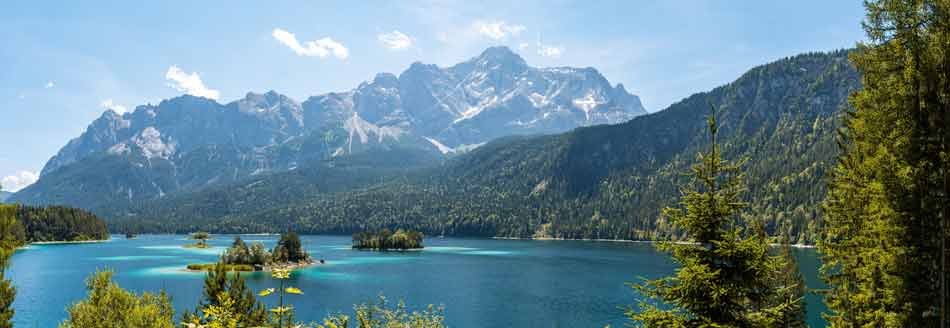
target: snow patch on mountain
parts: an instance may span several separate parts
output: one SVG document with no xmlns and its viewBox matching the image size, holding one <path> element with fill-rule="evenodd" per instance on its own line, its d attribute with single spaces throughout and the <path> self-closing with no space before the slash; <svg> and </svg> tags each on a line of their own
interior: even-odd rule
<svg viewBox="0 0 950 328">
<path fill-rule="evenodd" d="M 167 143 L 163 141 L 161 132 L 153 126 L 149 126 L 144 129 L 135 137 L 131 140 L 141 151 L 142 155 L 149 159 L 158 158 L 167 159 L 175 153 L 176 145 L 174 142 Z"/>
<path fill-rule="evenodd" d="M 450 147 L 445 145 L 439 141 L 433 138 L 427 137 L 423 137 L 433 145 L 443 154 L 459 154 L 467 152 L 475 149 L 485 144 L 486 143 L 468 144 L 460 145 L 456 147 Z"/>
</svg>

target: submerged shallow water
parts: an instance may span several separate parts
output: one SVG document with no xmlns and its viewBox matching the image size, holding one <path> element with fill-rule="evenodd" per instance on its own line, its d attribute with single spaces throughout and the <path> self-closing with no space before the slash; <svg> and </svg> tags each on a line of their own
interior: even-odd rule
<svg viewBox="0 0 950 328">
<path fill-rule="evenodd" d="M 484 239 L 426 239 L 426 250 L 406 252 L 373 252 L 350 250 L 350 238 L 341 236 L 302 236 L 303 243 L 312 256 L 328 263 L 294 272 L 291 284 L 303 290 L 306 295 L 287 297 L 296 309 L 297 318 L 307 322 L 319 320 L 329 314 L 351 313 L 353 304 L 374 300 L 382 293 L 391 301 L 403 300 L 412 307 L 420 309 L 429 304 L 444 305 L 448 324 L 452 327 L 602 327 L 607 324 L 622 328 L 628 322 L 623 315 L 624 308 L 637 303 L 638 297 L 625 283 L 669 274 L 675 268 L 665 255 L 657 253 L 650 244 L 610 242 L 494 240 Z M 14 320 L 17 327 L 54 327 L 66 317 L 65 307 L 85 297 L 84 279 L 99 268 L 116 271 L 115 279 L 122 287 L 140 292 L 165 290 L 171 295 L 178 314 L 193 309 L 201 296 L 204 273 L 183 272 L 187 263 L 213 262 L 232 241 L 234 236 L 215 235 L 208 249 L 187 249 L 180 246 L 191 242 L 181 235 L 145 235 L 129 241 L 118 236 L 107 242 L 92 244 L 36 245 L 15 254 L 8 272 L 17 288 Z M 817 273 L 818 259 L 814 250 L 796 250 L 808 287 L 820 288 Z M 253 290 L 274 287 L 275 281 L 263 273 L 245 273 L 246 280 Z M 819 313 L 823 308 L 817 295 L 808 295 L 809 322 L 820 327 Z M 245 242 L 259 241 L 272 248 L 276 241 L 276 236 L 242 235 Z"/>
</svg>

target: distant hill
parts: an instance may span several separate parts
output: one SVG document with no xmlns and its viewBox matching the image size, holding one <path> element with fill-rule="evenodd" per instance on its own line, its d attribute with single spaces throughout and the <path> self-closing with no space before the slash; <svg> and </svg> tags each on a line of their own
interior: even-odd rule
<svg viewBox="0 0 950 328">
<path fill-rule="evenodd" d="M 383 73 L 349 91 L 323 94 L 299 102 L 273 91 L 262 94 L 249 93 L 243 98 L 226 104 L 187 95 L 143 106 L 123 115 L 108 110 L 46 163 L 38 182 L 16 193 L 11 199 L 27 204 L 65 204 L 89 209 L 152 200 L 304 167 L 312 169 L 343 165 L 359 154 L 386 155 L 392 164 L 420 158 L 419 151 L 432 154 L 421 166 L 438 165 L 444 159 L 502 136 L 559 133 L 581 126 L 622 122 L 646 113 L 638 97 L 627 92 L 622 85 L 612 85 L 594 68 L 534 68 L 507 47 L 493 47 L 467 61 L 448 67 L 414 63 L 399 75 Z"/>
<path fill-rule="evenodd" d="M 117 230 L 141 224 L 156 230 L 279 231 L 290 228 L 299 232 L 342 233 L 385 227 L 405 227 L 435 234 L 482 236 L 632 239 L 676 238 L 668 223 L 657 219 L 660 208 L 674 203 L 686 169 L 696 161 L 696 154 L 709 144 L 705 123 L 711 104 L 718 108 L 724 155 L 730 159 L 747 158 L 750 215 L 763 219 L 771 231 L 788 218 L 799 243 L 813 243 L 820 220 L 820 203 L 825 193 L 825 176 L 838 153 L 834 138 L 849 94 L 860 87 L 859 77 L 848 61 L 846 51 L 798 55 L 752 69 L 732 83 L 687 98 L 659 112 L 635 118 L 626 123 L 579 128 L 560 135 L 503 138 L 452 159 L 438 167 L 385 178 L 380 182 L 327 193 L 305 192 L 294 184 L 282 190 L 277 183 L 266 189 L 223 187 L 196 194 L 138 203 L 130 209 L 113 208 L 105 212 Z M 287 179 L 287 174 L 277 174 L 268 179 Z M 275 194 L 284 195 L 278 199 L 266 196 Z"/>
<path fill-rule="evenodd" d="M 0 203 L 4 202 L 14 193 L 5 191 L 0 191 Z"/>
</svg>

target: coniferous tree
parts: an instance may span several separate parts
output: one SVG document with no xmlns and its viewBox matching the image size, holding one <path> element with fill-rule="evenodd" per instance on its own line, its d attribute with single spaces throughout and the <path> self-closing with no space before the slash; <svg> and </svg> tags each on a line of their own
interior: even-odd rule
<svg viewBox="0 0 950 328">
<path fill-rule="evenodd" d="M 675 275 L 633 286 L 643 295 L 663 305 L 648 301 L 641 302 L 639 311 L 631 309 L 627 315 L 644 327 L 774 327 L 791 307 L 790 302 L 775 303 L 780 291 L 774 285 L 774 278 L 784 263 L 780 257 L 771 255 L 766 237 L 761 231 L 748 231 L 741 228 L 740 213 L 747 205 L 739 198 L 743 189 L 741 163 L 733 164 L 723 160 L 716 137 L 718 130 L 715 107 L 707 122 L 711 137 L 710 151 L 699 155 L 699 164 L 692 168 L 692 182 L 684 189 L 679 208 L 666 208 L 663 212 L 675 226 L 684 231 L 691 243 L 660 243 L 658 248 L 669 253 L 680 266 Z"/>
<path fill-rule="evenodd" d="M 791 223 L 786 219 L 780 238 L 780 253 L 785 263 L 781 271 L 777 276 L 776 285 L 779 290 L 778 297 L 775 304 L 787 303 L 789 306 L 775 326 L 786 328 L 804 328 L 808 327 L 806 321 L 806 303 L 804 298 L 806 292 L 805 281 L 799 269 L 798 263 L 793 252 L 791 242 Z"/>
<path fill-rule="evenodd" d="M 867 16 L 864 27 L 869 39 L 852 56 L 852 61 L 862 74 L 863 89 L 852 95 L 845 128 L 841 130 L 840 147 L 845 151 L 835 169 L 825 204 L 825 231 L 819 245 L 823 256 L 823 276 L 830 286 L 825 298 L 830 312 L 825 315 L 832 327 L 872 326 L 879 327 L 946 327 L 948 322 L 946 283 L 947 220 L 950 216 L 950 122 L 950 4 L 946 1 L 920 0 L 915 1 L 876 0 L 865 2 Z"/>
<path fill-rule="evenodd" d="M 12 319 L 14 312 L 12 305 L 14 301 L 16 293 L 16 289 L 10 280 L 6 278 L 5 273 L 9 264 L 9 260 L 16 248 L 22 241 L 16 238 L 11 235 L 18 223 L 15 217 L 15 206 L 9 205 L 0 205 L 0 233 L 3 233 L 0 237 L 0 328 L 9 328 L 13 327 Z"/>
<path fill-rule="evenodd" d="M 218 308 L 230 313 L 241 327 L 256 327 L 265 325 L 268 319 L 266 307 L 255 298 L 253 290 L 247 288 L 244 278 L 237 272 L 229 276 L 226 266 L 219 262 L 213 270 L 209 270 L 204 281 L 203 298 L 193 313 L 185 313 L 182 321 L 187 323 L 192 322 L 207 323 L 203 318 L 203 311 L 212 308 Z M 222 299 L 228 300 L 227 304 L 222 304 Z"/>
<path fill-rule="evenodd" d="M 309 260 L 310 258 L 309 254 L 303 249 L 302 243 L 298 235 L 292 231 L 281 235 L 272 253 L 273 259 L 276 262 L 282 263 L 287 262 L 299 262 Z"/>
</svg>

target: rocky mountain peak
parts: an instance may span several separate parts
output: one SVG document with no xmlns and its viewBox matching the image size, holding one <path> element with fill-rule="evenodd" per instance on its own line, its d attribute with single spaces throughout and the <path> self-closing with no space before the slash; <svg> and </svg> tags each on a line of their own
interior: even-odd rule
<svg viewBox="0 0 950 328">
<path fill-rule="evenodd" d="M 645 112 L 638 99 L 620 86 L 614 88 L 595 68 L 537 68 L 529 66 L 523 58 L 507 47 L 491 47 L 468 60 L 446 68 L 416 61 L 399 75 L 380 73 L 350 90 L 313 96 L 301 103 L 272 90 L 264 93 L 248 92 L 243 98 L 224 104 L 206 98 L 184 95 L 164 100 L 157 105 L 138 106 L 133 113 L 124 115 L 108 112 L 91 124 L 85 133 L 69 142 L 48 162 L 38 185 L 59 188 L 55 181 L 46 181 L 49 172 L 72 166 L 75 171 L 55 175 L 77 175 L 104 180 L 109 172 L 85 172 L 99 166 L 88 164 L 104 156 L 136 173 L 125 176 L 135 181 L 119 181 L 110 187 L 114 197 L 142 199 L 245 178 L 260 173 L 294 169 L 300 165 L 314 164 L 360 153 L 406 149 L 430 153 L 433 157 L 464 152 L 496 138 L 512 135 L 559 133 L 580 126 L 621 123 Z M 28 194 L 44 188 L 37 187 L 23 193 Z"/>
</svg>

